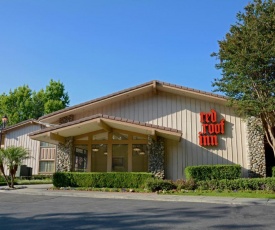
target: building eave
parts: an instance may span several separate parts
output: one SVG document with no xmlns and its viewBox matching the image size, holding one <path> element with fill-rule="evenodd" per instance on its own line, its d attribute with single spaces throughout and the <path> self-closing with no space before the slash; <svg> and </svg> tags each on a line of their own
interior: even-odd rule
<svg viewBox="0 0 275 230">
<path fill-rule="evenodd" d="M 118 129 L 147 135 L 158 136 L 178 141 L 180 141 L 182 133 L 181 131 L 166 127 L 151 124 L 118 117 L 110 116 L 101 114 L 97 114 L 92 116 L 81 119 L 52 127 L 46 128 L 29 134 L 30 138 L 36 140 L 57 144 L 59 142 L 63 143 L 66 137 L 74 136 L 78 136 L 83 134 L 97 131 L 102 129 L 109 132 L 114 129 Z"/>
<path fill-rule="evenodd" d="M 75 105 L 46 115 L 39 118 L 38 120 L 42 122 L 51 123 L 57 123 L 58 119 L 65 116 L 80 112 L 84 112 L 90 108 L 90 106 L 99 107 L 107 104 L 108 103 L 113 103 L 122 100 L 126 98 L 137 96 L 149 92 L 154 92 L 161 91 L 179 95 L 184 95 L 184 96 L 196 98 L 205 100 L 209 100 L 213 102 L 224 104 L 227 102 L 227 98 L 223 96 L 216 94 L 185 87 L 168 83 L 154 80 L 143 84 L 110 94 L 106 96 Z"/>
</svg>

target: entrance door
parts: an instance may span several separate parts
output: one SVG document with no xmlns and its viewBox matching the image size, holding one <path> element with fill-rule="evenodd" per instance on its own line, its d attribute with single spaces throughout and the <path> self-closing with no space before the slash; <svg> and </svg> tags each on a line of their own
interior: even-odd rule
<svg viewBox="0 0 275 230">
<path fill-rule="evenodd" d="M 87 167 L 87 147 L 85 146 L 77 146 L 75 149 L 75 153 L 74 166 L 74 170 L 77 172 L 85 172 Z"/>
<path fill-rule="evenodd" d="M 128 145 L 126 144 L 113 144 L 112 147 L 112 171 L 115 172 L 127 172 L 128 170 Z"/>
<path fill-rule="evenodd" d="M 92 146 L 92 168 L 91 168 L 93 172 L 106 172 L 107 170 L 107 145 L 105 144 L 95 144 L 93 145 Z"/>
</svg>

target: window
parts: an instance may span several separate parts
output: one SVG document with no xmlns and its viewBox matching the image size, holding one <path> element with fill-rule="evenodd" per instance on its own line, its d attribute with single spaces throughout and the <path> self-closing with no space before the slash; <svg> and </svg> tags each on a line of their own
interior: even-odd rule
<svg viewBox="0 0 275 230">
<path fill-rule="evenodd" d="M 74 168 L 75 168 L 74 170 L 78 172 L 85 172 L 87 168 L 87 146 L 83 145 L 79 146 L 78 145 L 75 149 L 75 153 Z"/>
<path fill-rule="evenodd" d="M 53 173 L 55 171 L 54 166 L 54 161 L 40 161 L 39 164 L 39 172 L 42 173 Z"/>
<path fill-rule="evenodd" d="M 88 170 L 94 172 L 107 172 L 105 171 L 122 172 L 134 171 L 137 172 L 148 172 L 148 155 L 146 146 L 148 142 L 148 137 L 146 134 L 142 134 L 118 129 L 112 129 L 112 132 L 108 132 L 101 130 L 95 132 L 91 134 L 91 144 L 90 148 L 91 154 L 91 158 L 89 168 Z"/>
<path fill-rule="evenodd" d="M 126 144 L 113 144 L 112 147 L 112 171 L 117 172 L 127 172 L 128 170 L 128 145 Z"/>
<path fill-rule="evenodd" d="M 56 146 L 56 145 L 45 142 L 40 142 L 40 147 L 53 148 L 57 147 Z"/>
<path fill-rule="evenodd" d="M 107 156 L 108 154 L 107 149 L 107 145 L 105 144 L 93 144 L 92 147 L 92 171 L 97 172 L 106 172 L 107 170 Z"/>
<path fill-rule="evenodd" d="M 55 171 L 55 166 L 56 150 L 56 146 L 52 144 L 44 142 L 40 142 L 40 147 L 39 166 L 39 173 L 54 173 Z"/>
<path fill-rule="evenodd" d="M 133 136 L 133 140 L 147 140 L 147 138 L 142 136 Z"/>
<path fill-rule="evenodd" d="M 132 155 L 132 171 L 135 172 L 147 172 L 148 170 L 148 159 L 147 146 L 143 144 L 135 144 L 134 146 L 133 144 Z"/>
<path fill-rule="evenodd" d="M 93 135 L 93 140 L 108 140 L 108 133 L 106 132 L 102 133 Z"/>
<path fill-rule="evenodd" d="M 128 135 L 126 134 L 121 133 L 117 132 L 113 132 L 113 136 L 112 139 L 115 140 L 128 140 Z"/>
</svg>

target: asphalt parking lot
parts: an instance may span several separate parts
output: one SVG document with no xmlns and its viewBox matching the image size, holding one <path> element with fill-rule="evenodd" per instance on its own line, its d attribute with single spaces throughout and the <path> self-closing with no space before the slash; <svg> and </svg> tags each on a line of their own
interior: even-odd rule
<svg viewBox="0 0 275 230">
<path fill-rule="evenodd" d="M 223 204 L 220 200 L 209 202 L 201 202 L 189 199 L 189 201 L 168 199 L 170 197 L 154 194 L 142 194 L 126 193 L 122 194 L 116 193 L 104 193 L 64 191 L 57 191 L 49 190 L 44 186 L 30 186 L 27 188 L 10 191 L 8 190 L 1 190 L 0 197 L 0 223 L 1 229 L 47 229 L 51 228 L 58 229 L 147 229 L 244 229 L 273 229 L 275 222 L 274 217 L 275 211 L 273 203 L 269 203 L 265 200 L 252 202 L 234 203 L 227 200 Z M 155 197 L 166 197 L 166 200 L 159 200 Z M 144 200 L 140 198 L 144 195 Z"/>
</svg>

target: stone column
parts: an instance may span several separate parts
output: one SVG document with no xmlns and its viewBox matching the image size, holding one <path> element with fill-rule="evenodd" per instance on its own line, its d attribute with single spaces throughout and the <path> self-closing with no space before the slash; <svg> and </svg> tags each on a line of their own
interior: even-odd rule
<svg viewBox="0 0 275 230">
<path fill-rule="evenodd" d="M 59 143 L 57 147 L 56 166 L 56 172 L 61 172 L 72 171 L 73 161 L 73 149 L 74 151 L 73 144 L 73 137 L 67 137 L 69 138 L 65 138 L 65 143 L 63 144 Z"/>
<path fill-rule="evenodd" d="M 248 176 L 251 177 L 266 177 L 266 166 L 265 157 L 264 138 L 264 134 L 263 127 L 262 123 L 260 119 L 253 117 L 251 117 L 247 119 L 247 134 L 248 156 L 248 167 L 249 165 Z"/>
<path fill-rule="evenodd" d="M 148 171 L 152 173 L 158 178 L 164 179 L 165 174 L 164 171 L 164 142 L 163 138 L 159 137 L 157 137 L 157 140 L 153 140 L 151 136 L 148 136 Z"/>
</svg>

